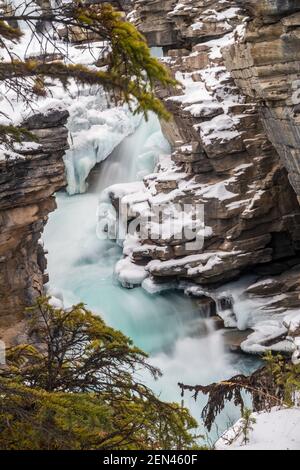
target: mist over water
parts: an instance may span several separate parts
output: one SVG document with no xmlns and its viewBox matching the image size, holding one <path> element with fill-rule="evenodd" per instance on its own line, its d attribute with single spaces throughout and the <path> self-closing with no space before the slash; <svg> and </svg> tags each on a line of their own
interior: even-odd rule
<svg viewBox="0 0 300 470">
<path fill-rule="evenodd" d="M 149 114 L 149 118 L 146 123 L 144 119 L 134 134 L 133 134 L 123 140 L 123 141 L 112 153 L 109 157 L 101 163 L 101 170 L 100 175 L 94 189 L 99 195 L 105 189 L 110 186 L 117 183 L 126 183 L 140 180 L 145 176 L 153 171 L 158 156 L 163 153 L 169 154 L 171 150 L 169 144 L 163 136 L 158 118 L 154 114 Z"/>
<path fill-rule="evenodd" d="M 72 196 L 62 193 L 57 194 L 58 209 L 51 215 L 45 231 L 44 242 L 48 253 L 48 269 L 50 277 L 50 293 L 55 296 L 61 296 L 66 306 L 83 301 L 89 309 L 98 314 L 111 326 L 120 330 L 133 339 L 134 343 L 150 354 L 152 363 L 160 368 L 164 375 L 156 382 L 151 381 L 150 385 L 164 400 L 180 402 L 181 398 L 178 382 L 189 384 L 206 384 L 230 377 L 238 373 L 247 373 L 255 369 L 255 363 L 247 357 L 225 352 L 221 331 L 214 331 L 209 319 L 202 315 L 197 304 L 191 299 L 176 291 L 151 296 L 141 288 L 125 289 L 119 284 L 114 275 L 115 264 L 122 256 L 122 249 L 112 240 L 99 240 L 96 235 L 96 218 L 98 201 L 102 191 L 112 184 L 123 182 L 131 182 L 142 178 L 144 174 L 152 172 L 158 155 L 169 150 L 169 146 L 162 135 L 158 119 L 152 116 L 148 123 L 143 122 L 134 134 L 126 139 L 101 166 L 101 170 L 95 192 Z M 229 405 L 217 421 L 219 427 L 211 433 L 212 440 L 233 421 L 238 418 L 238 411 Z M 185 403 L 198 421 L 205 400 L 200 397 L 196 403 L 189 394 L 185 395 Z M 150 378 L 146 376 L 144 380 L 149 382 Z"/>
</svg>

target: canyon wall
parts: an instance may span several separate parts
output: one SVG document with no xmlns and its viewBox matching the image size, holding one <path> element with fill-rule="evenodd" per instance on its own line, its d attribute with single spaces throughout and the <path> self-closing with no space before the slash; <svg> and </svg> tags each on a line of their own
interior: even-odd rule
<svg viewBox="0 0 300 470">
<path fill-rule="evenodd" d="M 223 50 L 230 46 L 232 51 L 243 34 L 245 13 L 236 1 L 169 1 L 165 2 L 137 0 L 131 17 L 149 40 L 150 44 L 164 47 L 166 52 L 165 62 L 183 86 L 182 91 L 176 90 L 171 97 L 165 90 L 161 95 L 175 119 L 170 123 L 163 123 L 164 132 L 175 150 L 170 159 L 159 166 L 157 174 L 144 179 L 150 208 L 162 202 L 187 204 L 192 201 L 204 204 L 206 232 L 203 253 L 197 258 L 189 256 L 197 254 L 185 248 L 186 240 L 179 242 L 170 238 L 153 243 L 152 252 L 146 239 L 145 258 L 159 258 L 146 266 L 150 274 L 154 279 L 167 276 L 179 279 L 190 279 L 199 284 L 213 284 L 232 279 L 249 270 L 274 274 L 299 261 L 298 255 L 300 236 L 299 224 L 300 213 L 296 195 L 288 180 L 287 172 L 267 135 L 259 116 L 261 108 L 256 96 L 247 96 L 237 86 L 224 63 Z M 144 254 L 140 247 L 130 255 L 140 261 Z"/>
<path fill-rule="evenodd" d="M 162 47 L 166 56 L 162 60 L 181 84 L 177 89 L 157 91 L 174 118 L 170 122 L 162 122 L 163 130 L 173 149 L 172 155 L 162 155 L 154 173 L 145 177 L 143 182 L 111 189 L 109 195 L 115 206 L 128 205 L 131 218 L 143 218 L 163 207 L 160 221 L 142 223 L 138 233 L 127 237 L 124 244 L 124 257 L 115 268 L 122 285 L 132 287 L 142 283 L 144 288 L 152 292 L 181 284 L 188 294 L 196 296 L 204 303 L 210 298 L 218 305 L 220 315 L 224 309 L 225 324 L 245 329 L 254 327 L 256 322 L 239 321 L 234 304 L 238 299 L 231 293 L 218 297 L 217 290 L 227 282 L 234 281 L 245 275 L 252 275 L 251 280 L 241 294 L 255 302 L 248 307 L 259 315 L 299 311 L 300 279 L 300 242 L 299 173 L 299 117 L 298 88 L 300 64 L 299 57 L 299 7 L 296 1 L 186 0 L 134 0 L 129 17 L 145 35 L 150 45 Z M 55 208 L 54 192 L 66 185 L 63 156 L 67 146 L 67 130 L 64 125 L 69 113 L 59 110 L 31 118 L 25 125 L 39 136 L 40 145 L 35 150 L 23 148 L 22 153 L 12 161 L 0 160 L 0 299 L 1 303 L 0 336 L 4 329 L 7 337 L 24 332 L 23 311 L 44 288 L 46 262 L 43 248 L 39 241 L 48 213 Z M 191 246 L 191 240 L 176 236 L 191 225 L 202 228 L 203 247 Z M 265 347 L 290 332 L 281 321 L 258 342 Z M 196 204 L 204 207 L 204 226 L 193 209 Z M 178 211 L 178 207 L 192 206 L 191 213 Z M 251 340 L 245 349 L 251 351 Z M 130 2 L 124 2 L 127 11 Z"/>
<path fill-rule="evenodd" d="M 219 315 L 226 311 L 225 324 L 243 329 L 250 328 L 256 331 L 243 345 L 246 352 L 262 352 L 276 343 L 274 349 L 291 350 L 293 346 L 282 340 L 290 332 L 285 314 L 298 315 L 300 305 L 300 211 L 297 199 L 298 189 L 299 116 L 298 103 L 294 103 L 299 69 L 298 2 L 223 0 L 170 0 L 163 2 L 155 0 L 135 0 L 129 17 L 145 35 L 150 45 L 163 47 L 164 62 L 181 84 L 181 89 L 157 91 L 175 118 L 170 122 L 161 125 L 173 149 L 171 157 L 163 156 L 154 174 L 148 175 L 136 192 L 136 187 L 122 191 L 112 188 L 111 197 L 115 205 L 129 204 L 132 217 L 154 214 L 158 206 L 165 205 L 160 222 L 160 227 L 172 219 L 174 230 L 159 237 L 144 236 L 145 232 L 154 235 L 158 224 L 142 221 L 143 233 L 134 243 L 128 238 L 124 245 L 124 259 L 117 266 L 117 274 L 123 285 L 133 286 L 141 282 L 145 289 L 154 292 L 174 284 L 186 286 L 185 291 L 206 301 L 209 296 L 218 302 Z M 204 246 L 193 250 L 184 238 L 178 239 L 175 232 L 194 222 L 198 215 L 192 214 L 183 221 L 177 205 L 203 204 L 205 217 Z M 229 284 L 226 298 L 218 298 L 219 286 L 246 275 L 252 278 L 242 289 Z M 136 267 L 137 276 L 131 275 Z M 296 324 L 294 334 L 299 332 Z"/>
<path fill-rule="evenodd" d="M 43 247 L 40 240 L 48 214 L 56 208 L 54 193 L 66 185 L 63 157 L 67 145 L 68 133 L 65 124 L 69 113 L 61 110 L 50 110 L 46 115 L 39 114 L 32 117 L 23 123 L 32 133 L 38 137 L 38 145 L 24 144 L 13 157 L 4 158 L 0 159 L 0 339 L 4 339 L 8 344 L 13 340 L 20 340 L 17 335 L 24 335 L 26 331 L 24 320 L 24 309 L 34 302 L 35 297 L 42 294 L 44 284 L 47 280 L 45 276 L 46 260 Z"/>
<path fill-rule="evenodd" d="M 247 95 L 259 103 L 260 115 L 268 136 L 275 147 L 288 171 L 291 183 L 300 201 L 300 5 L 298 1 L 265 0 L 262 2 L 250 1 L 241 2 L 248 10 L 250 17 L 247 22 L 245 36 L 225 52 L 226 64 L 240 89 Z"/>
</svg>

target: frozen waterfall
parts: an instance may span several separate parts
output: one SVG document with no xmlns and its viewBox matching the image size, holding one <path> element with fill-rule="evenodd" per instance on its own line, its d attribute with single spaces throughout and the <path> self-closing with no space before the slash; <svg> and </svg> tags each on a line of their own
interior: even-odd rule
<svg viewBox="0 0 300 470">
<path fill-rule="evenodd" d="M 89 308 L 103 317 L 106 322 L 132 338 L 135 343 L 150 354 L 152 363 L 161 368 L 164 375 L 159 381 L 149 383 L 164 400 L 180 401 L 180 393 L 177 382 L 205 384 L 226 378 L 240 372 L 250 371 L 253 366 L 251 360 L 237 355 L 232 355 L 224 350 L 222 331 L 214 331 L 194 300 L 177 291 L 172 291 L 151 295 L 140 287 L 128 290 L 122 287 L 115 277 L 114 272 L 115 265 L 122 256 L 122 249 L 113 240 L 99 240 L 96 235 L 96 216 L 99 198 L 110 184 L 130 182 L 140 179 L 147 173 L 152 172 L 159 153 L 169 152 L 169 147 L 161 132 L 160 125 L 156 117 L 152 116 L 148 122 L 142 121 L 134 133 L 126 137 L 101 164 L 98 180 L 93 192 L 71 196 L 66 193 L 57 194 L 58 209 L 51 215 L 46 230 L 44 240 L 48 253 L 48 266 L 50 278 L 50 292 L 55 296 L 62 297 L 66 306 L 71 305 L 77 302 L 84 302 Z M 235 420 L 238 416 L 237 410 L 230 406 L 217 421 L 219 432 L 227 428 L 228 418 Z M 186 397 L 186 404 L 199 421 L 202 401 L 196 403 L 190 398 Z M 81 175 L 85 175 L 90 164 L 85 165 L 81 161 L 80 168 L 85 168 Z M 144 377 L 145 381 L 150 381 L 149 377 Z M 75 166 L 79 168 L 79 161 Z"/>
<path fill-rule="evenodd" d="M 84 193 L 87 189 L 86 180 L 92 169 L 96 164 L 106 159 L 119 144 L 123 141 L 125 137 L 133 133 L 139 125 L 141 121 L 141 116 L 133 116 L 125 105 L 118 108 L 107 109 L 107 103 L 104 95 L 90 92 L 85 94 L 83 89 L 80 93 L 80 98 L 72 100 L 71 106 L 69 107 L 70 117 L 68 121 L 69 136 L 69 141 L 70 149 L 67 151 L 64 159 L 67 173 L 68 189 L 68 194 Z"/>
</svg>

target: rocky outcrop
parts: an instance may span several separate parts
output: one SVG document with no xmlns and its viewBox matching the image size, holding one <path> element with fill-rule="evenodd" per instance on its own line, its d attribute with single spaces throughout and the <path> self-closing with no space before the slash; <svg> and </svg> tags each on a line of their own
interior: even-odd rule
<svg viewBox="0 0 300 470">
<path fill-rule="evenodd" d="M 165 54 L 164 61 L 181 84 L 181 89 L 158 92 L 175 119 L 161 125 L 173 149 L 172 156 L 162 156 L 154 174 L 148 175 L 140 185 L 111 187 L 109 195 L 115 207 L 129 208 L 129 220 L 140 219 L 126 239 L 124 245 L 124 258 L 116 267 L 117 276 L 124 286 L 131 287 L 139 284 L 152 293 L 177 286 L 209 307 L 207 311 L 222 318 L 226 327 L 236 329 L 226 341 L 230 346 L 248 353 L 262 353 L 270 349 L 290 353 L 295 350 L 300 324 L 299 276 L 300 256 L 300 213 L 298 200 L 298 104 L 293 103 L 299 71 L 298 22 L 299 2 L 221 0 L 197 1 L 193 0 L 167 1 L 136 0 L 130 17 L 147 38 L 150 45 L 162 47 Z M 202 247 L 189 243 L 195 239 L 183 237 L 184 229 L 192 226 L 198 229 L 203 241 Z M 204 205 L 204 222 L 193 209 L 186 210 L 187 205 Z M 159 207 L 161 212 L 158 218 L 151 220 Z"/>
<path fill-rule="evenodd" d="M 140 1 L 135 1 L 134 6 L 135 10 L 130 14 L 130 19 L 134 21 L 136 25 L 143 33 L 147 39 L 149 46 L 171 46 L 178 43 L 179 39 L 179 31 L 175 27 L 174 22 L 168 15 L 177 4 L 177 0 L 167 0 L 163 2 L 159 0 L 154 0 L 146 1 L 142 0 Z"/>
<path fill-rule="evenodd" d="M 246 95 L 259 102 L 260 115 L 269 138 L 275 147 L 288 171 L 290 181 L 300 200 L 300 62 L 300 5 L 297 0 L 283 1 L 265 0 L 261 2 L 247 0 L 242 2 L 250 15 L 244 35 L 225 52 L 227 66 L 238 85 Z"/>
<path fill-rule="evenodd" d="M 174 150 L 170 158 L 164 157 L 157 167 L 157 172 L 144 179 L 144 188 L 131 197 L 133 215 L 153 213 L 160 204 L 167 205 L 161 220 L 167 223 L 170 209 L 176 205 L 204 204 L 205 226 L 203 230 L 204 244 L 202 250 L 198 248 L 191 249 L 185 238 L 178 239 L 173 232 L 161 237 L 142 237 L 137 246 L 129 250 L 131 263 L 144 263 L 146 271 L 154 281 L 174 279 L 194 282 L 203 285 L 222 283 L 235 278 L 246 272 L 277 274 L 284 271 L 287 259 L 292 264 L 298 264 L 300 233 L 299 227 L 300 213 L 295 193 L 289 183 L 286 171 L 268 138 L 259 118 L 260 106 L 255 96 L 248 96 L 240 92 L 224 63 L 223 52 L 225 46 L 234 46 L 243 33 L 245 14 L 236 1 L 195 1 L 187 0 L 165 2 L 137 0 L 131 17 L 153 45 L 164 47 L 167 52 L 165 62 L 183 86 L 181 92 L 176 89 L 172 96 L 165 92 L 160 94 L 175 118 L 171 123 L 163 123 L 163 129 Z M 143 222 L 143 227 L 148 229 L 148 234 L 155 232 L 155 224 Z M 191 222 L 181 222 L 180 229 Z M 141 206 L 141 191 L 144 191 L 144 198 Z M 194 213 L 190 219 L 197 219 Z M 178 217 L 173 212 L 172 219 Z"/>
<path fill-rule="evenodd" d="M 24 124 L 38 139 L 38 144 L 24 143 L 16 153 L 0 160 L 0 310 L 0 338 L 9 343 L 17 338 L 18 334 L 24 334 L 25 328 L 22 322 L 24 318 L 24 308 L 33 304 L 34 298 L 43 292 L 43 286 L 47 279 L 45 275 L 46 261 L 43 247 L 40 241 L 41 235 L 49 213 L 56 208 L 54 193 L 66 185 L 63 158 L 65 150 L 68 146 L 67 142 L 68 132 L 64 125 L 68 116 L 67 111 L 55 110 L 48 110 L 46 115 L 39 114 L 31 117 Z"/>
</svg>

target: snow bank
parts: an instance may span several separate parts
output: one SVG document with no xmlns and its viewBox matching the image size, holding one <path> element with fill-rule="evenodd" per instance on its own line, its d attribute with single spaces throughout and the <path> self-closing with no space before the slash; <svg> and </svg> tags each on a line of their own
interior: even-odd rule
<svg viewBox="0 0 300 470">
<path fill-rule="evenodd" d="M 242 431 L 244 419 L 240 419 L 234 426 L 224 433 L 222 437 L 218 440 L 215 446 L 216 450 L 300 450 L 300 408 L 280 409 L 274 408 L 271 412 L 253 413 L 252 416 L 256 421 L 252 426 L 252 430 L 249 430 L 249 440 L 245 445 Z"/>
</svg>

